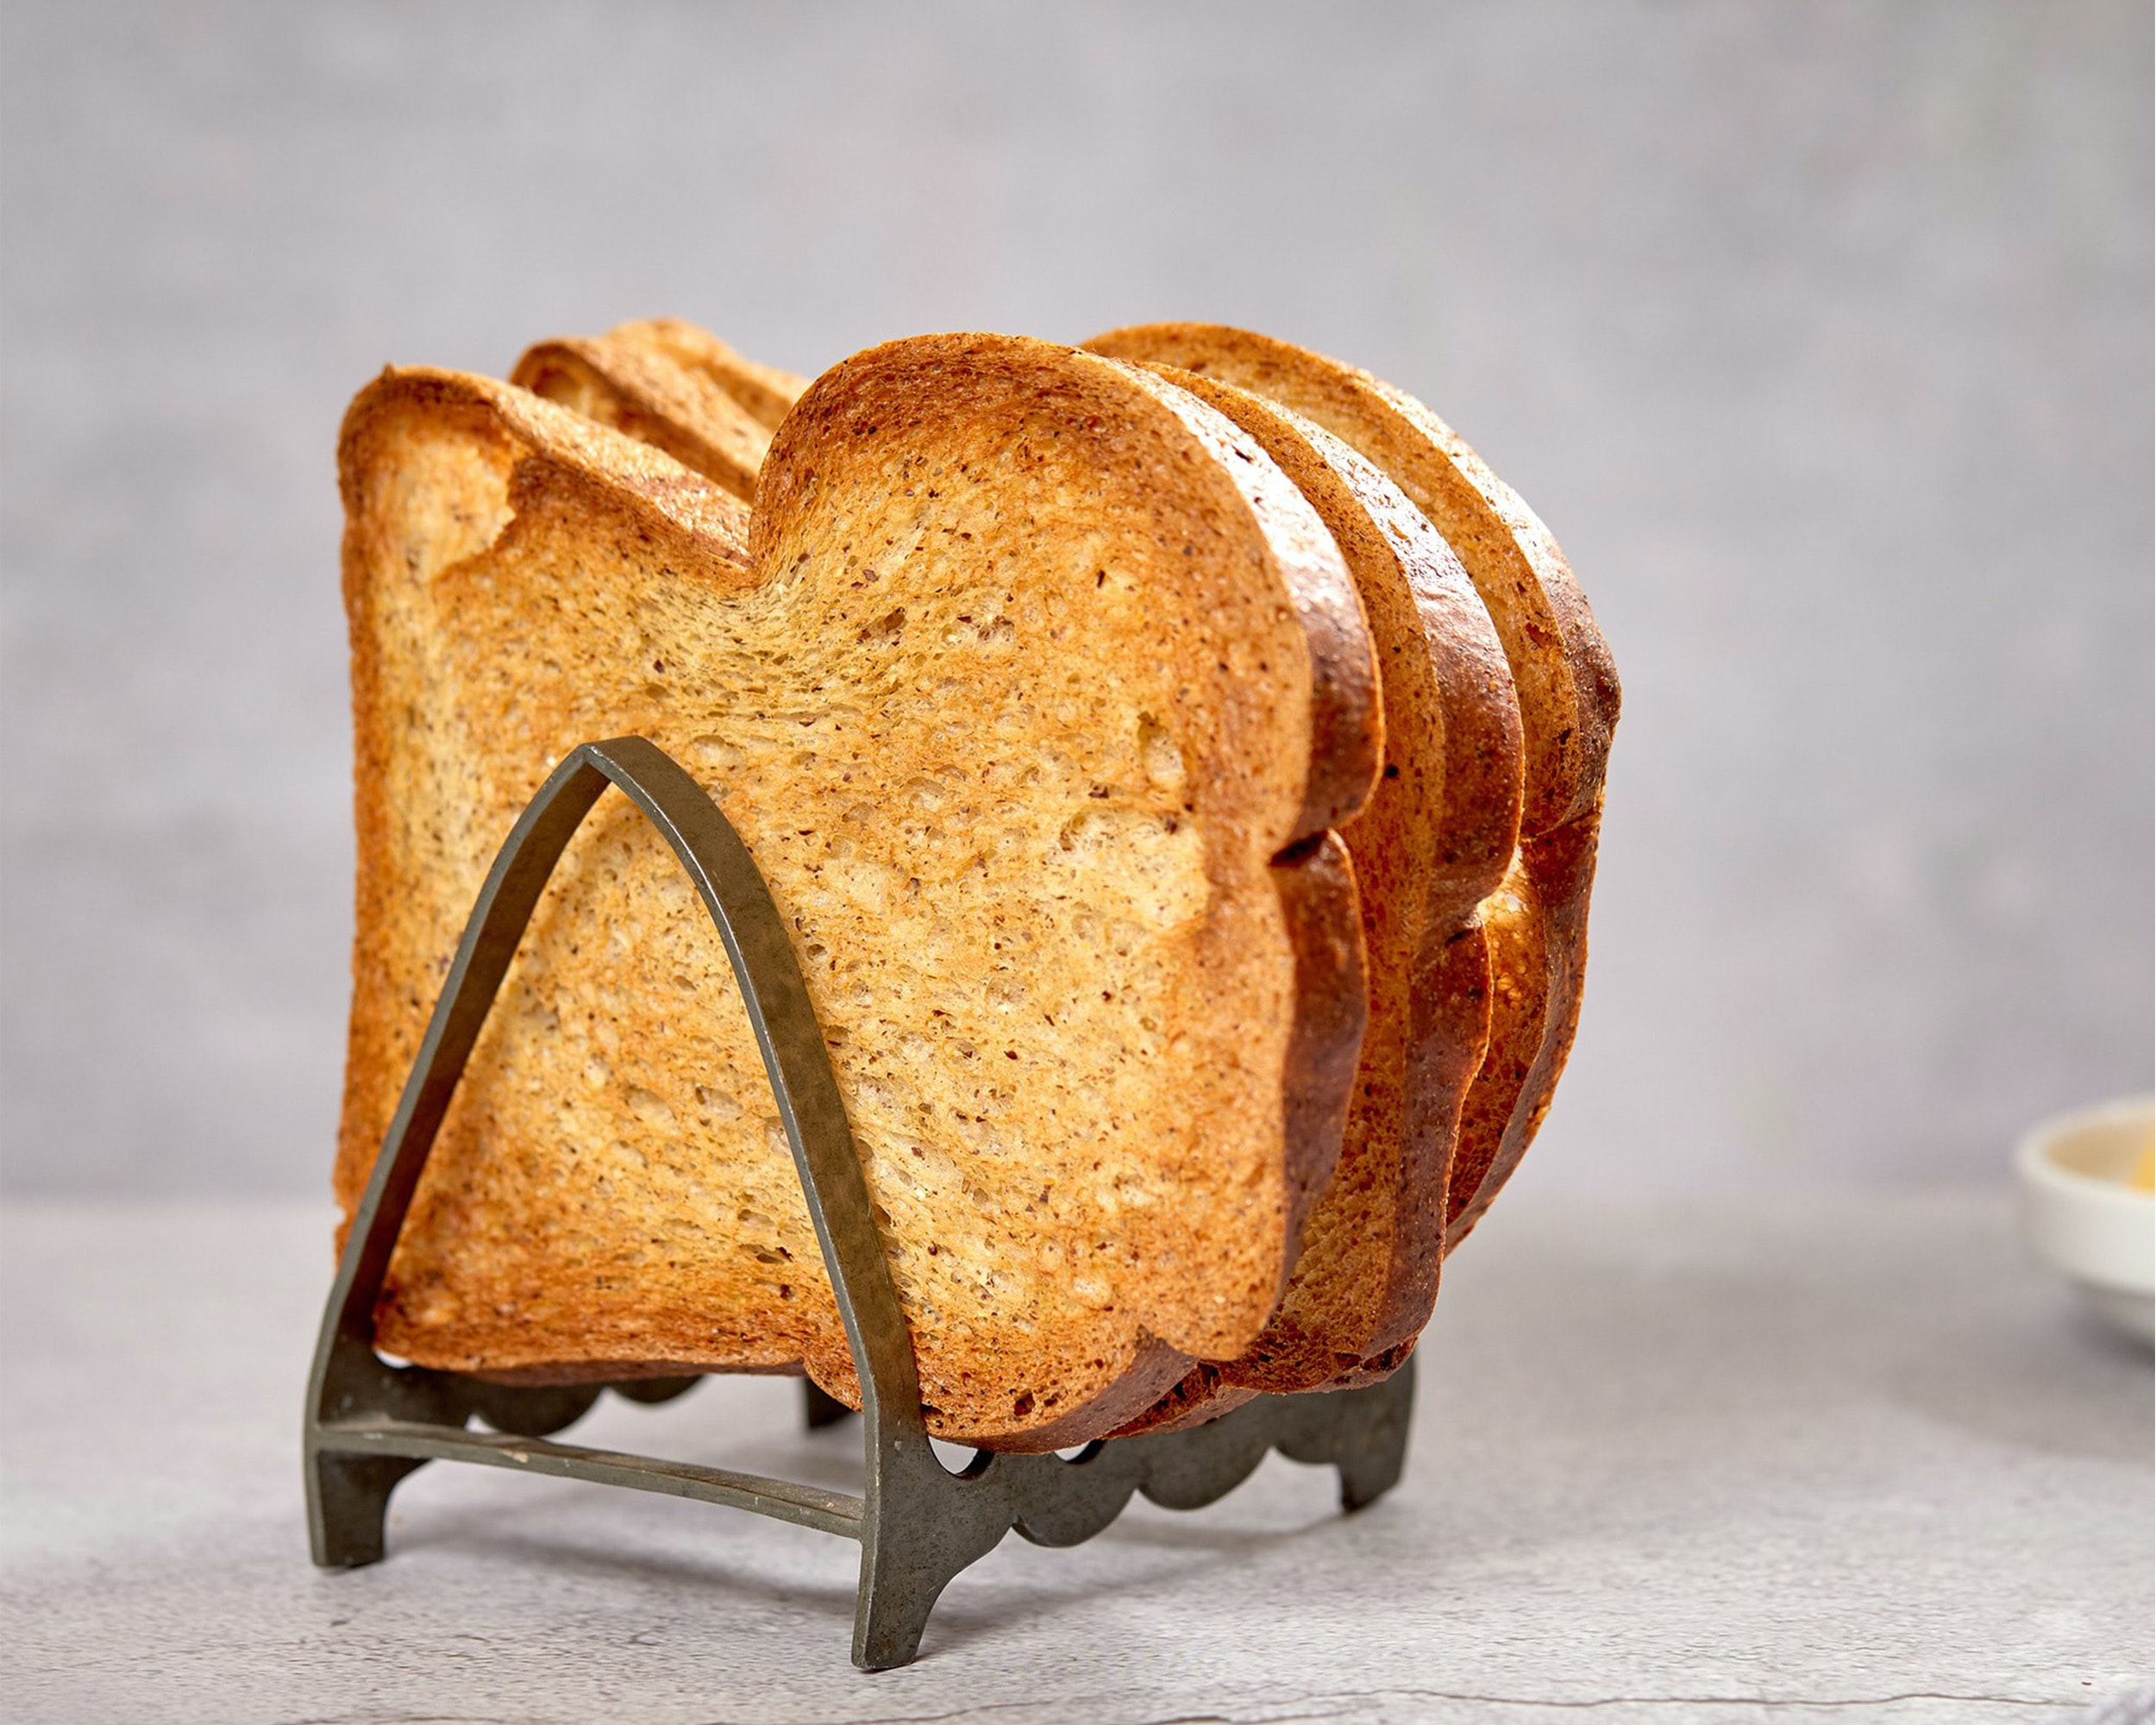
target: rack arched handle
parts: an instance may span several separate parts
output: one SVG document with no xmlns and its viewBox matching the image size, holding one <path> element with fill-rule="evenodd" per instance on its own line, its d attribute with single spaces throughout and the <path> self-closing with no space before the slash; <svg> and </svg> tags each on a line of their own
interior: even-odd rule
<svg viewBox="0 0 2156 1725">
<path fill-rule="evenodd" d="M 874 1221 L 869 1194 L 827 1049 L 787 931 L 761 872 L 723 811 L 681 767 L 648 739 L 631 737 L 580 746 L 550 775 L 511 830 L 478 896 L 348 1236 L 316 1356 L 309 1405 L 317 1421 L 340 1417 L 338 1357 L 373 1349 L 374 1308 L 421 1174 L 466 1064 L 546 884 L 581 822 L 611 783 L 629 797 L 664 837 L 698 890 L 723 939 L 772 1088 L 856 1366 L 870 1425 L 889 1436 L 925 1435 L 912 1346 Z"/>
</svg>

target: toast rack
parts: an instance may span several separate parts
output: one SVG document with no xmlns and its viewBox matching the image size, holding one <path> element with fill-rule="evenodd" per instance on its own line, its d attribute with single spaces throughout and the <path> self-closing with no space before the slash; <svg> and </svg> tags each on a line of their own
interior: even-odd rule
<svg viewBox="0 0 2156 1725">
<path fill-rule="evenodd" d="M 980 1452 L 954 1473 L 930 1446 L 911 1337 L 874 1224 L 868 1188 L 825 1044 L 787 933 L 763 876 L 721 809 L 680 766 L 649 740 L 631 737 L 578 747 L 555 770 L 514 825 L 479 894 L 354 1221 L 326 1306 L 307 1392 L 304 1445 L 311 1552 L 317 1565 L 346 1569 L 381 1560 L 389 1497 L 400 1479 L 430 1460 L 463 1462 L 638 1490 L 749 1510 L 857 1540 L 862 1549 L 851 1658 L 864 1671 L 911 1663 L 942 1589 L 1012 1530 L 1044 1546 L 1081 1543 L 1112 1523 L 1136 1490 L 1169 1509 L 1194 1509 L 1222 1497 L 1251 1473 L 1271 1448 L 1298 1462 L 1337 1468 L 1344 1510 L 1373 1502 L 1401 1477 L 1413 1402 L 1412 1360 L 1380 1384 L 1327 1393 L 1264 1396 L 1199 1427 L 1091 1442 L 1072 1456 Z M 383 1360 L 374 1350 L 374 1309 L 403 1222 L 457 1082 L 548 877 L 580 824 L 611 783 L 627 794 L 668 843 L 718 925 L 762 1057 L 862 1387 L 865 1490 L 858 1496 L 763 1476 L 548 1441 L 592 1408 L 603 1389 L 645 1403 L 663 1402 L 693 1386 L 694 1377 L 551 1387 L 514 1386 Z M 807 1424 L 825 1426 L 848 1416 L 845 1406 L 805 1382 Z"/>
</svg>

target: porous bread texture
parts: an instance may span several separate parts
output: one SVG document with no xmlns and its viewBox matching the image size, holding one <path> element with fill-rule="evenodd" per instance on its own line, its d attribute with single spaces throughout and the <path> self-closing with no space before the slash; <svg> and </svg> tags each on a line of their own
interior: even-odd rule
<svg viewBox="0 0 2156 1725">
<path fill-rule="evenodd" d="M 1488 1039 L 1488 957 L 1472 913 L 1512 855 L 1519 806 L 1519 719 L 1501 652 L 1481 602 L 1449 548 L 1392 483 L 1329 435 L 1254 396 L 1192 373 L 1153 368 L 1225 414 L 1263 446 L 1311 502 L 1343 551 L 1368 615 L 1381 664 L 1388 760 L 1383 783 L 1349 829 L 1369 961 L 1369 1018 L 1336 1170 L 1313 1214 L 1280 1309 L 1243 1361 L 1194 1366 L 1187 1381 L 1127 1430 L 1218 1414 L 1258 1389 L 1287 1390 L 1325 1381 L 1421 1327 L 1434 1297 L 1442 1214 L 1426 1228 L 1403 1225 L 1402 1210 L 1439 1208 L 1460 1101 Z M 1410 1016 L 1422 1019 L 1413 1136 L 1402 1140 Z M 693 446 L 703 430 L 693 417 L 647 439 L 674 449 Z M 1411 1009 L 1411 978 L 1426 990 Z"/>
<path fill-rule="evenodd" d="M 1495 623 L 1514 677 L 1524 724 L 1526 758 L 1519 872 L 1532 888 L 1532 905 L 1489 919 L 1491 963 L 1499 989 L 1489 1052 L 1471 1088 L 1447 1182 L 1445 1244 L 1463 1239 L 1520 1158 L 1546 1113 L 1576 1026 L 1586 951 L 1586 924 L 1608 750 L 1620 703 L 1614 665 L 1576 578 L 1545 526 L 1455 432 L 1420 402 L 1359 369 L 1281 341 L 1221 325 L 1166 323 L 1112 331 L 1087 344 L 1094 351 L 1180 367 L 1231 382 L 1297 411 L 1338 436 L 1394 479 L 1457 552 Z"/>
<path fill-rule="evenodd" d="M 523 354 L 511 376 L 514 384 L 662 450 L 746 502 L 754 499 L 757 474 L 769 444 L 769 430 L 707 374 L 678 361 L 670 352 L 631 325 L 632 334 L 618 330 L 594 338 L 561 338 L 536 344 Z"/>
<path fill-rule="evenodd" d="M 809 385 L 807 380 L 795 373 L 752 361 L 704 329 L 684 320 L 665 317 L 625 323 L 608 332 L 612 339 L 653 351 L 703 376 L 719 387 L 767 430 L 774 431 Z"/>
<path fill-rule="evenodd" d="M 1388 761 L 1369 806 L 1342 830 L 1359 882 L 1370 1008 L 1338 1168 L 1312 1215 L 1281 1307 L 1250 1352 L 1235 1362 L 1202 1364 L 1131 1430 L 1178 1424 L 1225 1410 L 1249 1392 L 1300 1390 L 1323 1383 L 1420 1331 L 1435 1298 L 1444 1225 L 1442 1195 L 1463 1096 L 1482 1060 L 1489 1028 L 1489 961 L 1477 908 L 1503 879 L 1517 844 L 1522 765 L 1520 720 L 1509 670 L 1488 612 L 1454 553 L 1396 485 L 1333 436 L 1288 410 L 1214 379 L 1162 366 L 1159 374 L 1198 395 L 1245 430 L 1301 489 L 1339 545 L 1368 616 L 1381 672 Z"/>
<path fill-rule="evenodd" d="M 1132 1418 L 1200 1358 L 1241 1353 L 1269 1317 L 1337 1145 L 1364 1011 L 1357 906 L 1344 848 L 1327 829 L 1367 799 L 1382 745 L 1367 635 L 1339 554 L 1297 491 L 1224 419 L 1144 373 L 1044 343 L 945 336 L 874 349 L 828 373 L 776 440 L 747 558 L 739 507 L 674 461 L 508 386 L 448 373 L 389 373 L 354 403 L 342 448 L 354 669 L 360 862 L 353 1028 L 337 1187 L 350 1216 L 479 881 L 516 814 L 555 760 L 581 740 L 638 731 L 685 762 L 740 829 L 791 924 L 856 1132 L 937 1434 L 1009 1447 L 1059 1447 Z M 704 1369 L 794 1370 L 858 1404 L 853 1367 L 723 949 L 664 845 L 623 799 L 607 799 L 586 823 L 543 898 L 436 1143 L 377 1309 L 379 1345 L 423 1364 L 531 1380 Z"/>
<path fill-rule="evenodd" d="M 1254 1391 L 1301 1389 L 1387 1355 L 1420 1330 L 1433 1304 L 1443 1238 L 1445 1187 L 1462 1100 L 1484 1051 L 1494 999 L 1497 1032 L 1469 1132 L 1474 1143 L 1497 1146 L 1542 1051 L 1551 994 L 1541 900 L 1517 867 L 1486 909 L 1493 939 L 1468 923 L 1511 856 L 1519 807 L 1517 703 L 1507 687 L 1501 696 L 1507 740 L 1493 745 L 1474 704 L 1484 699 L 1491 657 L 1509 681 L 1487 612 L 1446 544 L 1388 480 L 1308 422 L 1218 380 L 1162 367 L 1238 420 L 1303 487 L 1347 552 L 1387 666 L 1388 761 L 1393 776 L 1420 762 L 1413 781 L 1385 785 L 1351 832 L 1371 958 L 1371 1015 L 1339 1166 L 1308 1231 L 1281 1310 L 1246 1359 L 1219 1367 L 1204 1364 L 1129 1430 L 1211 1418 Z M 1430 639 L 1412 649 L 1420 624 L 1394 630 L 1390 647 L 1379 611 L 1391 595 L 1412 609 L 1409 584 L 1384 539 L 1358 559 L 1351 537 L 1370 538 L 1370 515 L 1354 497 L 1376 489 L 1395 537 L 1428 541 L 1409 561 L 1450 566 L 1438 587 L 1452 601 L 1449 621 L 1432 616 Z M 1432 796 L 1418 817 L 1401 813 L 1423 780 L 1456 791 L 1438 831 Z M 1449 693 L 1458 708 L 1449 733 L 1434 706 Z M 1427 895 L 1426 951 L 1413 936 Z M 1491 784 L 1490 762 L 1505 762 L 1509 785 Z M 1462 755 L 1448 775 L 1443 753 L 1448 740 Z M 1401 650 L 1418 653 L 1414 675 L 1398 663 Z"/>
</svg>

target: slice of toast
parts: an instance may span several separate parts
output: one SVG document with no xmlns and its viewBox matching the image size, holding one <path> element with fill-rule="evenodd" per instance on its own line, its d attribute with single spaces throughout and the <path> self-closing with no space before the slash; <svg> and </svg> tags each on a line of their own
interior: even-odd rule
<svg viewBox="0 0 2156 1725">
<path fill-rule="evenodd" d="M 601 336 L 560 339 L 539 343 L 524 352 L 511 376 L 514 384 L 661 449 L 745 501 L 754 499 L 757 474 L 769 446 L 770 429 L 710 375 L 681 361 L 642 326 L 627 325 Z"/>
<path fill-rule="evenodd" d="M 1008 1447 L 1057 1448 L 1126 1422 L 1201 1360 L 1239 1356 L 1269 1320 L 1338 1145 L 1365 1013 L 1358 911 L 1338 825 L 1368 800 L 1383 746 L 1368 630 L 1338 549 L 1299 492 L 1225 418 L 1144 372 L 1043 342 L 943 336 L 875 348 L 826 373 L 780 430 L 744 556 L 740 506 L 672 460 L 509 386 L 443 373 L 389 373 L 354 403 L 342 445 L 361 844 L 353 1032 L 337 1186 L 349 1217 L 480 875 L 522 803 L 565 750 L 593 736 L 639 731 L 683 761 L 723 803 L 795 925 L 913 1333 L 932 1432 Z M 425 1364 L 530 1379 L 798 1367 L 857 1404 L 852 1364 L 722 949 L 661 844 L 623 803 L 587 820 L 542 902 L 439 1138 L 377 1312 L 380 1346 Z"/>
<path fill-rule="evenodd" d="M 807 387 L 808 379 L 750 361 L 703 328 L 683 320 L 662 317 L 622 323 L 608 333 L 615 340 L 653 352 L 706 379 L 724 392 L 768 430 L 774 431 Z"/>
<path fill-rule="evenodd" d="M 1490 1047 L 1469 1095 L 1448 1183 L 1446 1244 L 1463 1239 L 1514 1169 L 1545 1116 L 1576 1026 L 1604 767 L 1620 699 L 1614 663 L 1574 575 L 1545 527 L 1462 439 L 1420 402 L 1362 371 L 1275 339 L 1216 325 L 1169 323 L 1115 330 L 1087 344 L 1096 352 L 1178 367 L 1228 381 L 1300 413 L 1337 436 L 1394 479 L 1457 552 L 1495 623 L 1518 690 L 1527 754 L 1519 864 L 1510 891 L 1487 917 L 1494 985 Z"/>
<path fill-rule="evenodd" d="M 1483 1057 L 1489 1029 L 1489 961 L 1478 908 L 1505 877 L 1518 837 L 1523 759 L 1519 706 L 1497 632 L 1458 558 L 1398 486 L 1338 440 L 1293 412 L 1216 379 L 1161 366 L 1159 373 L 1213 405 L 1253 438 L 1304 492 L 1339 545 L 1365 606 L 1381 669 L 1388 762 L 1370 805 L 1343 830 L 1360 889 L 1369 980 L 1369 1016 L 1338 1168 L 1312 1217 L 1280 1308 L 1249 1353 L 1233 1363 L 1202 1365 L 1132 1430 L 1220 1413 L 1250 1392 L 1300 1390 L 1325 1383 L 1420 1331 L 1434 1301 L 1444 1229 L 1443 1195 L 1463 1099 Z"/>
</svg>

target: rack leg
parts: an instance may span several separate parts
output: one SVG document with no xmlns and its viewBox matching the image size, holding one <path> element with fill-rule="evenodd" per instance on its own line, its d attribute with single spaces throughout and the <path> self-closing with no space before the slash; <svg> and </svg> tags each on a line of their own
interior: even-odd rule
<svg viewBox="0 0 2156 1725">
<path fill-rule="evenodd" d="M 1333 1459 L 1338 1472 L 1342 1509 L 1350 1513 L 1372 1503 L 1397 1484 L 1403 1472 L 1413 1411 L 1414 1366 L 1411 1359 L 1388 1381 L 1366 1389 L 1342 1392 L 1356 1404 L 1344 1410 L 1344 1426 Z"/>
<path fill-rule="evenodd" d="M 1000 1495 L 962 1492 L 918 1436 L 918 1453 L 903 1454 L 894 1444 L 893 1454 L 879 1461 L 873 1446 L 869 1454 L 873 1486 L 863 1538 L 852 1662 L 865 1672 L 909 1665 L 916 1656 L 928 1620 L 947 1584 L 998 1545 L 1012 1525 L 1008 1504 Z"/>
<path fill-rule="evenodd" d="M 802 1380 L 804 1394 L 804 1414 L 806 1428 L 812 1430 L 825 1427 L 837 1423 L 849 1416 L 853 1411 L 843 1402 L 827 1394 L 813 1380 L 805 1377 Z"/>
<path fill-rule="evenodd" d="M 866 1553 L 857 1603 L 852 1658 L 854 1665 L 863 1671 L 887 1670 L 908 1665 L 915 1659 L 929 1617 L 950 1577 L 917 1571 L 901 1573 L 887 1566 L 875 1566 Z"/>
<path fill-rule="evenodd" d="M 1363 1454 L 1343 1458 L 1338 1465 L 1340 1484 L 1340 1500 L 1343 1511 L 1352 1512 L 1374 1502 L 1399 1483 L 1404 1466 L 1404 1448 L 1396 1450 L 1388 1457 Z"/>
<path fill-rule="evenodd" d="M 863 1671 L 888 1670 L 910 1664 L 916 1656 L 928 1621 L 944 1588 L 956 1576 L 998 1542 L 994 1538 L 958 1545 L 948 1539 L 913 1537 L 894 1540 L 888 1536 L 865 1540 L 852 1654 L 853 1663 Z"/>
<path fill-rule="evenodd" d="M 315 1565 L 327 1568 L 358 1567 L 380 1561 L 385 1553 L 385 1527 L 389 1500 L 397 1483 L 424 1462 L 407 1458 L 348 1455 L 319 1451 L 311 1457 L 306 1472 L 311 1555 Z"/>
</svg>

